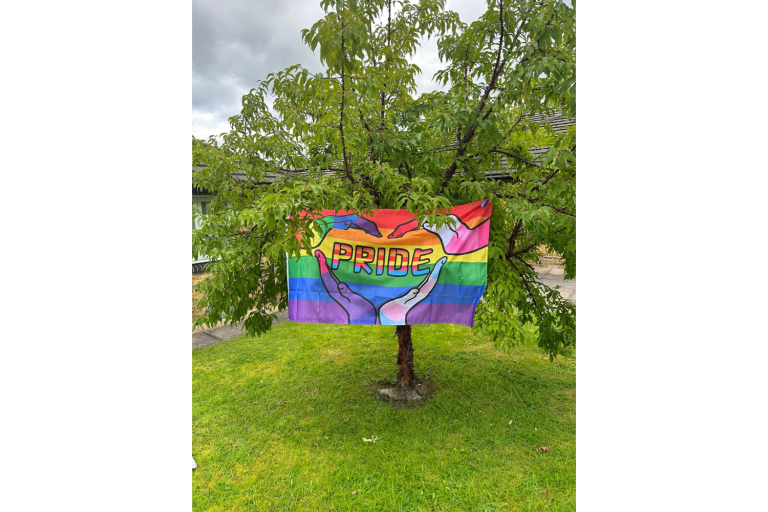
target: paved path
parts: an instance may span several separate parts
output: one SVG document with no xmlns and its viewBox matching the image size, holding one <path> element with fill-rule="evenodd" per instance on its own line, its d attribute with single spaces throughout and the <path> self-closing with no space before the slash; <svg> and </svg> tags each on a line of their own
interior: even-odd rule
<svg viewBox="0 0 768 512">
<path fill-rule="evenodd" d="M 576 302 L 576 279 L 564 281 L 563 276 L 564 270 L 559 268 L 551 267 L 540 267 L 536 269 L 542 282 L 551 287 L 560 286 L 560 292 L 562 296 L 575 304 Z"/>
<path fill-rule="evenodd" d="M 212 345 L 231 339 L 238 337 L 245 334 L 242 328 L 243 323 L 241 322 L 232 326 L 222 326 L 200 332 L 192 333 L 192 345 L 193 349 L 206 347 Z M 273 321 L 273 325 L 281 323 L 287 320 L 288 314 L 287 310 L 282 312 L 277 313 L 277 319 Z"/>
<path fill-rule="evenodd" d="M 192 334 L 192 349 L 205 347 L 238 337 L 244 334 L 241 322 L 233 326 L 223 326 Z M 560 293 L 575 304 L 576 302 L 576 279 L 565 281 L 563 278 L 563 269 L 552 267 L 538 267 L 537 271 L 542 282 L 551 287 L 560 286 Z M 275 325 L 287 321 L 288 316 L 287 311 L 277 313 L 277 319 L 272 323 Z"/>
</svg>

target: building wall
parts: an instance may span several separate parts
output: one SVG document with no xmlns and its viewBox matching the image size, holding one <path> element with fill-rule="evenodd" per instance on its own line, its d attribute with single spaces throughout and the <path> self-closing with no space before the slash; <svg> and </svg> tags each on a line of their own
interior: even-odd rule
<svg viewBox="0 0 768 512">
<path fill-rule="evenodd" d="M 547 247 L 542 245 L 538 247 L 537 251 L 540 256 L 540 260 L 538 265 L 544 267 L 553 267 L 564 268 L 564 262 L 560 255 L 554 252 L 550 252 Z"/>
<path fill-rule="evenodd" d="M 208 272 L 193 272 L 192 277 L 192 316 L 193 320 L 203 314 L 205 310 L 197 309 L 194 301 L 202 297 L 202 295 L 198 289 L 196 285 L 209 276 Z"/>
</svg>

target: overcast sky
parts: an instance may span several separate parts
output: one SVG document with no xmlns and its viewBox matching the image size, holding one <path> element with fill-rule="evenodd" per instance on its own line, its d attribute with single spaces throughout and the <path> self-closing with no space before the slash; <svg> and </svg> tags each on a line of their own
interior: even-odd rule
<svg viewBox="0 0 768 512">
<path fill-rule="evenodd" d="M 300 63 L 312 70 L 321 70 L 319 59 L 301 41 L 301 29 L 310 27 L 324 15 L 318 0 L 193 0 L 193 88 L 192 133 L 196 138 L 206 138 L 210 135 L 228 131 L 227 119 L 240 111 L 240 98 L 269 73 Z M 440 64 L 434 39 L 424 43 L 413 61 L 422 68 L 422 74 L 417 80 L 419 93 L 433 90 L 438 87 L 430 80 Z M 458 12 L 463 22 L 475 21 L 486 9 L 485 0 L 447 0 L 447 8 Z"/>
</svg>

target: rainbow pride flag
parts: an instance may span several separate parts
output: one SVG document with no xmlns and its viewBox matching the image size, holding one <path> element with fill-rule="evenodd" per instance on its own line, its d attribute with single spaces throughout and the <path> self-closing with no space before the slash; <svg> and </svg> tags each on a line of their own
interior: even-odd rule
<svg viewBox="0 0 768 512">
<path fill-rule="evenodd" d="M 315 215 L 323 229 L 322 234 L 313 233 L 311 252 L 288 260 L 289 321 L 309 323 L 391 325 L 450 323 L 472 326 L 476 307 L 486 289 L 489 230 L 492 205 L 488 200 L 454 207 L 445 213 L 454 223 L 437 228 L 426 221 L 420 224 L 407 210 L 384 209 L 375 211 L 372 216 L 361 216 L 353 212 L 326 210 Z"/>
</svg>

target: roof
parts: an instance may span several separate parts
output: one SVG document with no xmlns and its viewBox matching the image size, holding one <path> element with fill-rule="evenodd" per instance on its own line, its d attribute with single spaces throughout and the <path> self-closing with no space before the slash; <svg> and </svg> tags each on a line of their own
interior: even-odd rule
<svg viewBox="0 0 768 512">
<path fill-rule="evenodd" d="M 566 133 L 569 127 L 575 126 L 576 122 L 575 118 L 569 118 L 561 113 L 557 113 L 550 116 L 544 117 L 540 114 L 537 114 L 531 117 L 532 120 L 542 122 L 551 125 L 554 131 L 560 133 Z"/>
<path fill-rule="evenodd" d="M 550 125 L 555 133 L 567 133 L 568 129 L 576 124 L 575 118 L 569 118 L 562 114 L 558 113 L 553 115 L 545 117 L 538 113 L 530 118 L 534 121 L 538 121 L 541 124 L 545 123 Z M 501 157 L 501 169 L 497 171 L 487 171 L 485 175 L 492 179 L 500 179 L 509 178 L 509 176 L 504 176 L 504 173 L 515 172 L 514 169 L 509 170 L 510 167 L 505 156 Z M 540 160 L 544 154 L 548 152 L 550 148 L 549 146 L 538 148 L 533 148 L 528 151 L 533 155 L 535 160 Z"/>
</svg>

